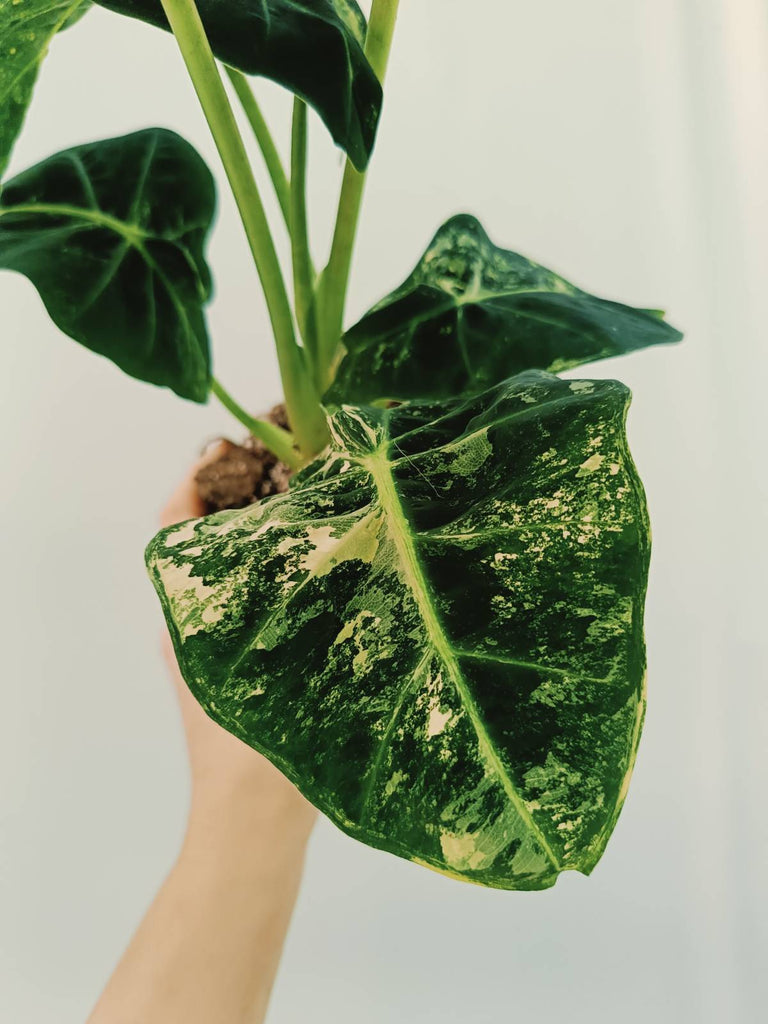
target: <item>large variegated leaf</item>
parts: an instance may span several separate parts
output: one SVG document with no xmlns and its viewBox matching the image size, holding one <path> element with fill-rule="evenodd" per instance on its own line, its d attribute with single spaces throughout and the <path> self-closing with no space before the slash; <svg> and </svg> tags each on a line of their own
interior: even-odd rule
<svg viewBox="0 0 768 1024">
<path fill-rule="evenodd" d="M 108 358 L 133 377 L 172 388 L 179 396 L 205 402 L 210 382 L 210 351 L 203 310 L 212 290 L 203 250 L 216 205 L 213 178 L 197 152 L 180 137 L 166 130 L 152 129 L 115 139 L 85 145 L 57 154 L 7 182 L 0 196 L 0 267 L 24 273 L 36 287 L 52 319 L 68 336 Z"/>
<path fill-rule="evenodd" d="M 0 0 L 0 176 L 4 172 L 12 149 L 22 125 L 41 63 L 54 36 L 90 7 L 90 0 Z"/>
<path fill-rule="evenodd" d="M 241 511 L 221 513 L 163 531 L 146 553 L 188 685 L 211 717 L 267 756 L 344 831 L 372 845 L 476 883 L 506 888 L 535 889 L 551 886 L 565 868 L 590 872 L 604 850 L 626 792 L 643 716 L 644 647 L 642 626 L 649 540 L 643 492 L 625 442 L 624 422 L 629 392 L 617 381 L 568 381 L 530 371 L 471 400 L 449 403 L 442 411 L 421 403 L 387 410 L 347 406 L 331 419 L 333 441 L 326 457 L 302 473 L 290 492 Z"/>
<path fill-rule="evenodd" d="M 197 6 L 213 51 L 221 61 L 248 74 L 266 77 L 287 88 L 310 104 L 322 118 L 337 144 L 343 148 L 358 169 L 366 167 L 373 148 L 382 101 L 382 88 L 364 54 L 365 19 L 355 0 L 197 0 Z M 160 0 L 95 0 L 103 7 L 165 29 L 169 28 Z"/>
<path fill-rule="evenodd" d="M 329 396 L 335 402 L 368 402 L 382 399 L 441 398 L 476 392 L 526 369 L 537 368 L 554 372 L 661 343 L 677 341 L 682 336 L 654 311 L 641 310 L 590 296 L 552 272 L 515 253 L 496 248 L 475 218 L 464 215 L 452 218 L 438 232 L 415 270 L 403 285 L 372 309 L 343 339 L 347 352 Z"/>
</svg>

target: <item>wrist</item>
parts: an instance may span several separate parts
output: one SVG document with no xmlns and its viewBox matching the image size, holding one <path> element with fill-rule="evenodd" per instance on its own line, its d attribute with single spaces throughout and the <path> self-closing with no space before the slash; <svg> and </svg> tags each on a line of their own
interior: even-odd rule
<svg viewBox="0 0 768 1024">
<path fill-rule="evenodd" d="M 304 851 L 318 813 L 285 778 L 280 777 L 278 785 L 271 779 L 266 786 L 263 778 L 242 779 L 236 784 L 221 786 L 212 781 L 194 785 L 186 833 L 181 856 L 208 851 L 218 856 L 240 852 L 249 858 L 256 849 L 261 853 L 265 848 L 280 849 L 284 855 L 291 847 Z"/>
</svg>

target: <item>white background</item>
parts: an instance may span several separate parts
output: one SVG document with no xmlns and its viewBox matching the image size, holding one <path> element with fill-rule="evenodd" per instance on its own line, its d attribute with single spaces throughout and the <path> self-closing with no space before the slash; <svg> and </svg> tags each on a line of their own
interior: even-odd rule
<svg viewBox="0 0 768 1024">
<path fill-rule="evenodd" d="M 766 996 L 766 699 L 768 664 L 765 293 L 768 280 L 768 9 L 763 0 L 482 0 L 403 0 L 386 106 L 363 221 L 349 316 L 356 316 L 405 277 L 440 222 L 463 209 L 479 215 L 496 241 L 540 260 L 591 291 L 638 305 L 663 307 L 688 336 L 685 344 L 599 365 L 594 374 L 620 376 L 635 392 L 629 435 L 652 505 L 655 547 L 648 615 L 651 701 L 635 779 L 614 839 L 592 879 L 569 874 L 545 894 L 503 893 L 462 885 L 354 843 L 323 822 L 313 841 L 306 879 L 273 1001 L 270 1024 L 395 1024 L 568 1020 L 576 1024 L 750 1024 L 762 1019 Z M 185 815 L 187 783 L 180 725 L 158 653 L 159 614 L 141 559 L 165 494 L 206 439 L 230 427 L 226 414 L 135 382 L 56 332 L 29 283 L 5 273 L 0 278 L 2 349 L 0 436 L 2 672 L 0 714 L 0 1015 L 1 1024 L 76 1024 L 83 1019 L 176 853 Z M 193 140 L 219 175 L 218 163 L 171 38 L 98 9 L 54 43 L 12 169 L 20 169 L 60 148 L 158 123 Z M 255 411 L 279 398 L 264 309 L 233 206 L 225 194 L 210 253 L 218 290 L 210 316 L 218 375 Z M 313 225 L 319 263 L 330 226 L 340 161 L 319 124 L 313 133 Z M 285 130 L 290 106 L 278 89 L 259 82 L 266 111 Z"/>
</svg>

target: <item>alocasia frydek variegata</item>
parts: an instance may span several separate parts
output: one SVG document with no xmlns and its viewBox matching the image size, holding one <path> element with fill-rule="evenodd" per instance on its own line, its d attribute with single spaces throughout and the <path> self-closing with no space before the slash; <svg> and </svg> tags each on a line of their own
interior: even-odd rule
<svg viewBox="0 0 768 1024">
<path fill-rule="evenodd" d="M 341 829 L 364 842 L 462 879 L 506 889 L 545 889 L 567 868 L 589 873 L 602 854 L 626 795 L 645 709 L 644 606 L 650 546 L 645 496 L 625 439 L 629 391 L 617 381 L 558 378 L 564 369 L 680 338 L 659 313 L 592 297 L 558 275 L 493 243 L 476 219 L 461 214 L 443 224 L 408 280 L 343 334 L 344 307 L 365 170 L 373 148 L 398 1 L 374 0 L 369 24 L 352 0 L 99 0 L 101 6 L 175 33 L 222 158 L 262 283 L 275 338 L 292 431 L 250 417 L 213 376 L 205 310 L 212 288 L 204 251 L 216 204 L 213 178 L 196 151 L 171 131 L 153 129 L 66 150 L 4 182 L 0 194 L 0 266 L 27 275 L 61 330 L 138 378 L 202 403 L 213 393 L 295 473 L 289 493 L 165 529 L 148 545 L 147 560 L 188 686 L 212 718 L 271 759 Z M 6 167 L 43 56 L 57 32 L 85 15 L 89 3 L 0 0 L 0 28 L 6 49 L 0 65 L 0 171 Z M 318 274 L 309 256 L 306 204 L 307 104 L 315 110 L 348 157 L 329 260 Z M 217 62 L 221 62 L 256 134 L 291 239 L 293 309 L 265 212 Z M 283 167 L 246 76 L 267 76 L 295 94 L 290 174 Z"/>
</svg>

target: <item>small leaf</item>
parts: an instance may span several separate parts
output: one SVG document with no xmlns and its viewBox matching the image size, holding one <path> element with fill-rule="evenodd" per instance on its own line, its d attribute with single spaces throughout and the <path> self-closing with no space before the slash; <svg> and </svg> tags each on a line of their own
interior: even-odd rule
<svg viewBox="0 0 768 1024">
<path fill-rule="evenodd" d="M 472 882 L 504 888 L 537 889 L 552 886 L 561 870 L 591 871 L 604 850 L 625 796 L 643 718 L 645 661 L 642 623 L 649 548 L 646 502 L 623 432 L 629 391 L 616 381 L 567 381 L 531 370 L 472 399 L 435 406 L 420 402 L 389 409 L 345 407 L 331 419 L 333 443 L 325 458 L 301 473 L 288 494 L 165 530 L 147 548 L 148 567 L 161 599 L 183 673 L 194 695 L 213 719 L 271 759 L 341 829 L 364 842 Z"/>
<path fill-rule="evenodd" d="M 197 6 L 214 54 L 223 62 L 249 75 L 264 76 L 287 88 L 310 104 L 322 118 L 336 143 L 346 151 L 354 165 L 361 170 L 366 166 L 373 148 L 382 101 L 382 89 L 363 51 L 365 19 L 355 0 L 197 0 Z M 169 31 L 168 23 L 159 0 L 96 0 L 101 6 Z"/>
<path fill-rule="evenodd" d="M 4 172 L 30 102 L 39 67 L 54 36 L 82 16 L 90 5 L 89 0 L 0 0 L 0 38 L 2 42 L 0 52 L 0 176 Z"/>
<path fill-rule="evenodd" d="M 476 392 L 526 369 L 539 368 L 555 373 L 595 360 L 621 355 L 647 346 L 680 340 L 680 333 L 659 319 L 659 312 L 636 309 L 588 295 L 550 271 L 514 253 L 495 247 L 476 218 L 463 215 L 452 218 L 439 230 L 416 269 L 401 287 L 377 305 L 343 337 L 347 352 L 328 397 L 331 402 L 368 402 L 383 399 L 440 398 Z"/>
<path fill-rule="evenodd" d="M 203 309 L 211 294 L 211 280 L 202 250 L 216 209 L 212 175 L 194 149 L 180 137 L 166 130 L 152 129 L 119 138 L 83 145 L 51 157 L 8 182 L 0 195 L 0 267 L 23 273 L 35 285 L 52 319 L 66 334 L 96 352 L 106 356 L 132 377 L 169 387 L 184 398 L 205 402 L 210 382 L 210 354 Z"/>
</svg>

